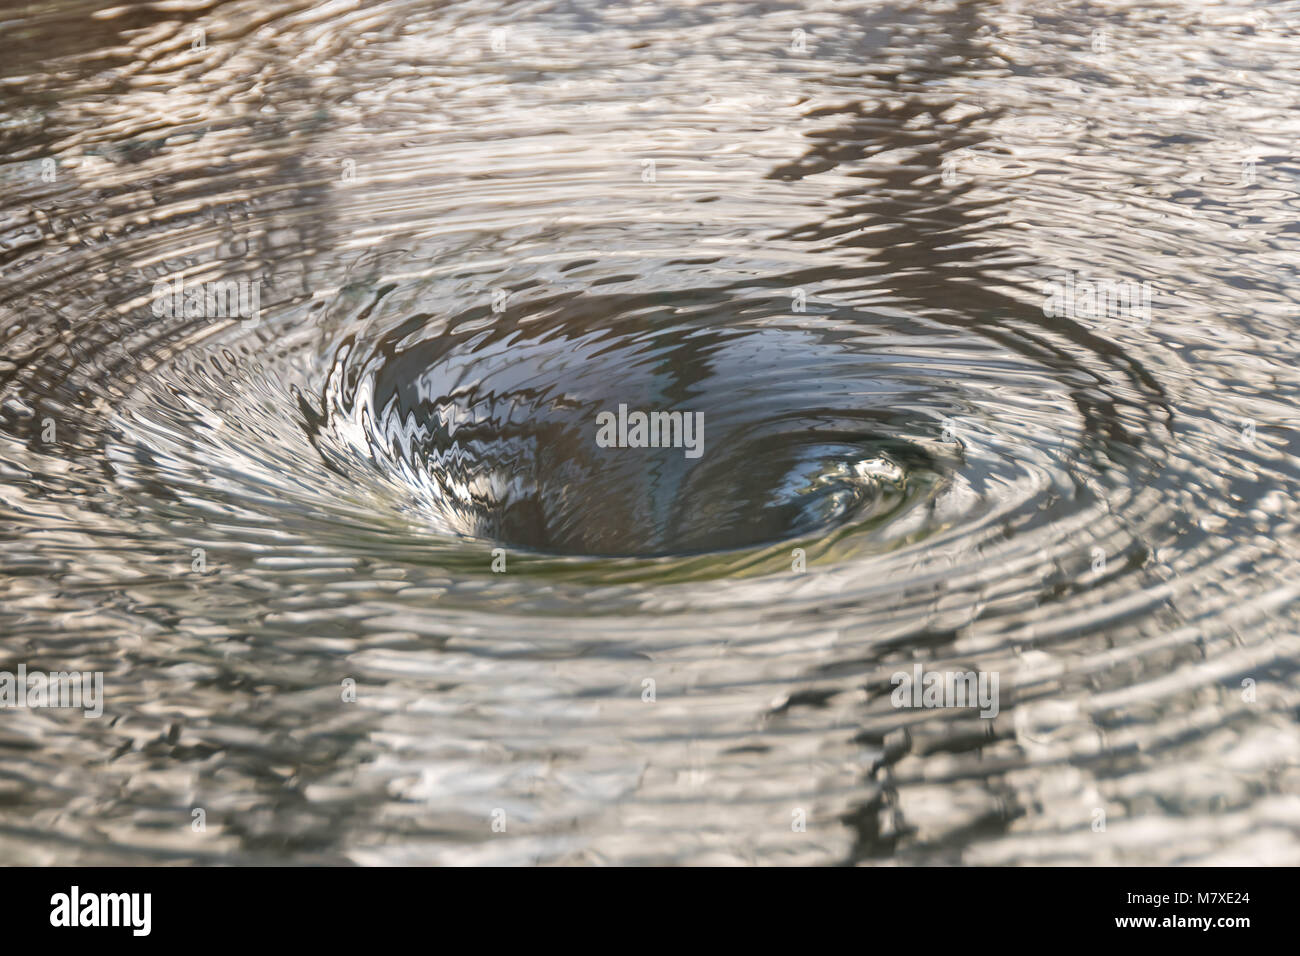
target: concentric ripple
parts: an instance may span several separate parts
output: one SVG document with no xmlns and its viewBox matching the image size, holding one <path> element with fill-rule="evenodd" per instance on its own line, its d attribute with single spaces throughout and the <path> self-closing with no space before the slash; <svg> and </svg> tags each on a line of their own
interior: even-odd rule
<svg viewBox="0 0 1300 956">
<path fill-rule="evenodd" d="M 0 862 L 901 863 L 1300 862 L 1300 645 L 1297 635 L 1297 195 L 1292 129 L 1300 86 L 1283 17 L 1175 7 L 959 4 L 429 4 L 112 6 L 91 1 L 11 15 L 3 33 L 44 54 L 0 57 L 0 489 L 0 669 L 103 670 L 105 719 L 57 710 L 0 711 Z M 894 706 L 895 677 L 915 669 L 999 676 L 998 713 Z M 602 420 L 621 411 L 689 415 L 697 430 L 659 448 L 599 441 Z M 1065 279 L 1080 289 L 1121 281 L 1150 294 L 1148 315 L 1047 304 Z M 159 307 L 168 291 L 256 283 L 256 316 Z"/>
</svg>

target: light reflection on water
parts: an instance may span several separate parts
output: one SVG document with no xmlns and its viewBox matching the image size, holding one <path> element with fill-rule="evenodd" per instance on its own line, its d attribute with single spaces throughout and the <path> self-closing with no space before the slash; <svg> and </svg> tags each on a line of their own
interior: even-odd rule
<svg viewBox="0 0 1300 956">
<path fill-rule="evenodd" d="M 1294 8 L 1036 4 L 337 4 L 216 2 L 180 10 L 70 2 L 27 5 L 0 27 L 0 487 L 0 666 L 105 672 L 105 717 L 14 708 L 0 718 L 0 860 L 7 862 L 438 862 L 1091 863 L 1300 862 L 1296 608 L 1295 99 Z M 706 453 L 596 447 L 596 413 L 618 407 L 702 411 Z M 891 676 L 924 669 L 999 674 L 1000 713 L 893 707 Z M 157 314 L 158 283 L 259 282 L 256 323 Z M 1150 315 L 1044 307 L 1047 282 L 1121 283 L 1151 291 Z"/>
</svg>

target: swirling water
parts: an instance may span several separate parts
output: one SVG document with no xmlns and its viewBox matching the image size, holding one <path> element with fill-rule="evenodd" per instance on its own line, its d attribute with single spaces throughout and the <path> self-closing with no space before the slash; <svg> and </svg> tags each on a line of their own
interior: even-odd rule
<svg viewBox="0 0 1300 956">
<path fill-rule="evenodd" d="M 956 2 L 189 2 L 159 5 L 65 0 L 0 12 L 0 667 L 104 673 L 104 716 L 37 707 L 0 710 L 0 862 L 396 863 L 1300 863 L 1300 641 L 1297 637 L 1297 208 L 1298 5 Z M 702 413 L 702 449 L 599 447 L 596 416 L 619 407 Z M 893 705 L 894 675 L 915 668 L 998 675 L 999 713 Z M 247 318 L 220 315 L 188 294 L 223 281 L 244 292 Z M 1109 283 L 1135 294 L 1091 309 L 1083 291 Z"/>
</svg>

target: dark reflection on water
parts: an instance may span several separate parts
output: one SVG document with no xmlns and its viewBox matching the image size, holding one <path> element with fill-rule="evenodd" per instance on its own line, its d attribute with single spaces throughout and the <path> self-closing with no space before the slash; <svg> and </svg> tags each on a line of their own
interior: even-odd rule
<svg viewBox="0 0 1300 956">
<path fill-rule="evenodd" d="M 103 671 L 104 717 L 57 709 L 0 709 L 0 860 L 7 862 L 478 862 L 1075 863 L 1298 862 L 1300 750 L 1296 576 L 1295 99 L 1290 9 L 959 4 L 272 4 L 219 1 L 180 10 L 71 1 L 20 6 L 0 23 L 0 670 Z M 619 407 L 703 413 L 702 449 L 597 447 L 596 415 Z M 893 706 L 894 676 L 915 667 L 999 676 L 998 713 Z M 158 283 L 260 282 L 256 322 L 157 312 Z M 1045 307 L 1047 285 L 1117 282 L 1155 290 L 1150 313 Z"/>
</svg>

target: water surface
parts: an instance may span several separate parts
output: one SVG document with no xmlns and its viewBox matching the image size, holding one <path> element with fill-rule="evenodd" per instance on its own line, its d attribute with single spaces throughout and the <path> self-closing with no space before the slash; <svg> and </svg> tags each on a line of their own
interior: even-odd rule
<svg viewBox="0 0 1300 956">
<path fill-rule="evenodd" d="M 1296 282 L 1300 81 L 1295 5 L 1000 3 L 201 2 L 167 5 L 64 0 L 0 12 L 0 670 L 103 671 L 105 716 L 51 709 L 0 710 L 0 860 L 7 863 L 1300 863 L 1300 733 Z M 595 416 L 619 406 L 703 413 L 704 450 L 598 448 Z M 894 707 L 892 676 L 923 669 L 999 675 L 999 713 Z M 161 307 L 159 290 L 257 282 L 256 322 Z M 1048 301 L 1066 283 L 1146 290 L 1150 311 Z"/>
</svg>

